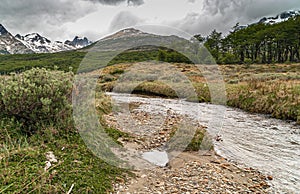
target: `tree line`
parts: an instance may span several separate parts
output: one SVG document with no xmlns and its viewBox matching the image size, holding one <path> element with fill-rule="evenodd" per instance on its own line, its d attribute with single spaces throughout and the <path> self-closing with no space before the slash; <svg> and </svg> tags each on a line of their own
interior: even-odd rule
<svg viewBox="0 0 300 194">
<path fill-rule="evenodd" d="M 240 27 L 238 23 L 227 36 L 223 36 L 221 32 L 213 30 L 209 36 L 205 38 L 199 34 L 194 36 L 195 38 L 204 43 L 205 46 L 210 52 L 218 64 L 234 64 L 271 63 L 287 63 L 300 62 L 300 16 L 296 16 L 284 22 L 273 24 L 256 23 L 244 28 Z"/>
</svg>

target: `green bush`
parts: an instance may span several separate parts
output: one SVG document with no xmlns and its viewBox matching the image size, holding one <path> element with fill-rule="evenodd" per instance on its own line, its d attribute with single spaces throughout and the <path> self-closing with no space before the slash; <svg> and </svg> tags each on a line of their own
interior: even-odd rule
<svg viewBox="0 0 300 194">
<path fill-rule="evenodd" d="M 64 127 L 70 126 L 72 109 L 71 103 L 72 85 L 73 73 L 69 72 L 67 73 L 60 71 L 51 71 L 44 69 L 35 68 L 20 74 L 10 74 L 12 75 L 0 78 L 0 106 L 2 117 L 8 117 L 17 119 L 23 125 L 23 129 L 28 133 L 32 133 L 36 131 L 41 127 L 49 126 Z"/>
<path fill-rule="evenodd" d="M 238 63 L 238 60 L 234 54 L 229 53 L 225 53 L 223 57 L 221 58 L 219 62 L 222 64 L 231 64 Z"/>
</svg>

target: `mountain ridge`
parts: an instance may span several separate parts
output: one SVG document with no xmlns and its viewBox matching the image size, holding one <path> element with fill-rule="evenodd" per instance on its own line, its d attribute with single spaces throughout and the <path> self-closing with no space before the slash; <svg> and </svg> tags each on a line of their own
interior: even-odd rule
<svg viewBox="0 0 300 194">
<path fill-rule="evenodd" d="M 39 33 L 33 33 L 27 34 L 23 36 L 19 34 L 14 36 L 0 23 L 0 54 L 16 54 L 39 53 L 54 53 L 59 52 L 79 49 L 87 46 L 93 43 L 85 37 L 81 38 L 80 39 L 77 35 L 72 41 L 68 40 L 64 42 L 56 41 L 52 41 L 49 39 L 40 35 Z"/>
<path fill-rule="evenodd" d="M 257 24 L 262 24 L 271 25 L 279 23 L 284 22 L 292 18 L 300 15 L 300 10 L 288 10 L 290 11 L 285 11 L 280 13 L 275 16 L 267 16 L 260 19 L 256 22 L 246 25 L 240 25 L 236 27 L 235 26 L 235 30 L 239 30 L 247 28 L 249 26 Z"/>
<path fill-rule="evenodd" d="M 25 45 L 16 38 L 9 32 L 6 29 L 1 23 L 0 26 L 0 54 L 26 54 L 33 53 L 33 51 L 25 46 Z"/>
<path fill-rule="evenodd" d="M 257 23 L 273 24 L 274 24 L 286 21 L 289 19 L 298 15 L 300 15 L 300 10 L 288 10 L 290 11 L 285 11 L 277 15 L 272 17 L 273 16 L 269 17 L 264 17 Z"/>
<path fill-rule="evenodd" d="M 8 32 L 5 27 L 1 24 L 0 25 L 0 35 L 4 35 L 8 33 Z"/>
</svg>

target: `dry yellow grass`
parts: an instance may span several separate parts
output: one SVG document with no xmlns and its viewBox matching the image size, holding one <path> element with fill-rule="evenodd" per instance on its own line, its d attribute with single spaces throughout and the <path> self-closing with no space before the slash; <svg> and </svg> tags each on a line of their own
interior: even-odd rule
<svg viewBox="0 0 300 194">
<path fill-rule="evenodd" d="M 222 75 L 226 86 L 228 105 L 240 108 L 244 110 L 259 113 L 271 114 L 273 117 L 283 119 L 291 119 L 300 122 L 300 64 L 268 64 L 264 65 L 252 65 L 248 66 L 242 65 L 223 65 L 219 66 Z M 135 64 L 121 64 L 108 67 L 102 70 L 100 80 L 99 87 L 107 91 L 111 91 L 115 86 L 122 73 L 130 71 L 131 80 L 122 80 L 122 84 L 117 85 L 119 92 L 132 92 L 128 88 L 136 86 L 135 92 L 139 93 L 150 94 L 169 97 L 177 97 L 176 93 L 167 85 L 161 82 L 155 81 L 155 75 L 154 80 L 146 81 L 141 84 L 137 85 L 135 81 L 143 80 L 151 68 L 155 70 L 155 66 L 148 62 L 149 69 L 139 70 L 131 67 Z M 160 75 L 164 74 L 170 77 L 180 76 L 175 74 L 170 76 L 174 70 L 187 77 L 192 83 L 198 96 L 200 102 L 210 102 L 210 94 L 207 86 L 205 77 L 201 71 L 194 65 L 186 64 L 173 64 L 174 69 L 170 70 L 161 68 L 161 66 L 157 66 L 159 71 L 157 72 L 153 71 L 152 74 L 156 73 Z M 176 83 L 178 87 L 185 88 L 184 80 L 179 79 Z M 208 70 L 205 65 L 201 68 Z M 189 97 L 189 94 L 184 97 Z"/>
</svg>

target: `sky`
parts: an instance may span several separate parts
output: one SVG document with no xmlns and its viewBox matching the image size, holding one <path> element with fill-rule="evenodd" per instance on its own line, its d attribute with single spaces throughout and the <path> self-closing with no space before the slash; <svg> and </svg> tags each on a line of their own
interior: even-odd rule
<svg viewBox="0 0 300 194">
<path fill-rule="evenodd" d="M 12 0 L 0 0 L 0 23 L 4 25 L 13 35 L 20 33 L 21 35 L 36 32 L 52 40 L 58 40 L 63 41 L 67 39 L 73 39 L 76 35 L 81 36 L 86 36 L 91 40 L 95 41 L 107 35 L 127 27 L 148 25 L 163 26 L 168 26 L 171 28 L 175 28 L 192 35 L 197 34 L 207 35 L 214 29 L 222 32 L 226 34 L 238 21 L 241 24 L 247 24 L 255 22 L 265 16 L 275 16 L 283 11 L 292 10 L 300 10 L 300 0 Z M 172 31 L 164 33 L 172 33 Z"/>
</svg>

